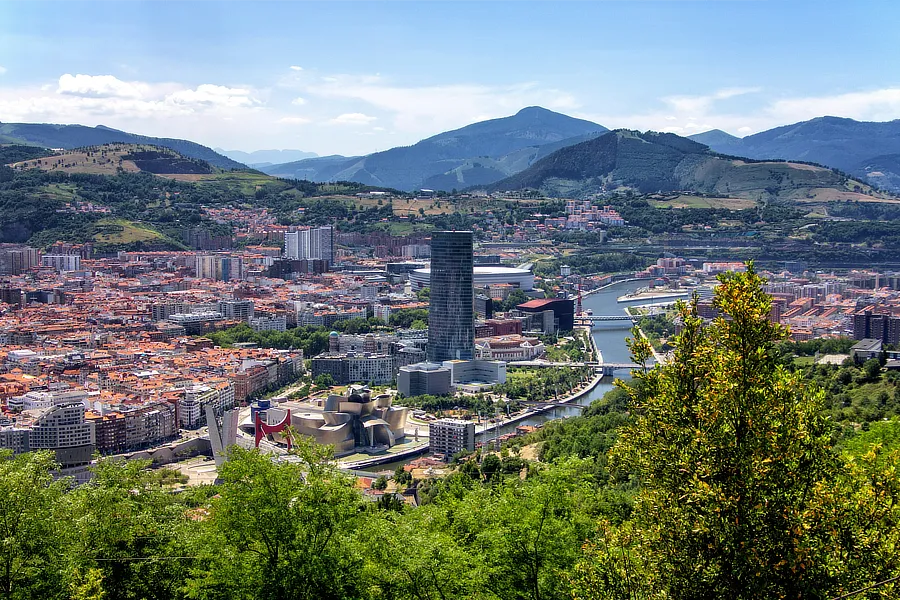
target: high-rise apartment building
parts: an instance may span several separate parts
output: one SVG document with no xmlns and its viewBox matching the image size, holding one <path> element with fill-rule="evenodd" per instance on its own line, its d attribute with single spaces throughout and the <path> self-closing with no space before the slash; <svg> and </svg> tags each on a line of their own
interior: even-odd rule
<svg viewBox="0 0 900 600">
<path fill-rule="evenodd" d="M 444 231 L 432 234 L 432 259 L 430 273 L 430 298 L 427 358 L 429 362 L 442 362 L 446 360 L 474 360 L 474 307 L 473 284 L 473 232 Z"/>
<path fill-rule="evenodd" d="M 240 258 L 223 255 L 197 255 L 195 258 L 195 272 L 198 278 L 211 279 L 219 281 L 228 281 L 239 280 L 243 278 L 243 264 Z"/>
<path fill-rule="evenodd" d="M 475 450 L 475 422 L 444 418 L 429 423 L 429 448 L 431 452 L 442 454 L 449 457 L 465 450 L 471 452 Z"/>
<path fill-rule="evenodd" d="M 77 255 L 43 255 L 41 259 L 42 266 L 47 267 L 51 267 L 61 272 L 68 272 L 80 270 L 81 266 L 81 257 Z"/>
<path fill-rule="evenodd" d="M 322 227 L 307 229 L 285 233 L 285 258 L 298 260 L 305 259 L 316 259 L 325 260 L 332 265 L 334 256 L 333 239 L 333 226 L 322 226 Z"/>
</svg>

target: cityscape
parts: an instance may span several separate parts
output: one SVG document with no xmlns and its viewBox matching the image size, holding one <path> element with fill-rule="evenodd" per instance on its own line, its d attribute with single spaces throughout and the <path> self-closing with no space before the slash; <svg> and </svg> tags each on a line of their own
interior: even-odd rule
<svg viewBox="0 0 900 600">
<path fill-rule="evenodd" d="M 879 0 L 858 3 L 576 2 L 79 2 L 0 0 L 0 597 L 7 600 L 885 600 L 900 598 L 900 93 L 894 45 L 900 6 Z"/>
</svg>

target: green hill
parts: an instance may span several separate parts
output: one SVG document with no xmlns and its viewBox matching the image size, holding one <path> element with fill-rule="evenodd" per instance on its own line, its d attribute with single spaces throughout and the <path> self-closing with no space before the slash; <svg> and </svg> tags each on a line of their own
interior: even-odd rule
<svg viewBox="0 0 900 600">
<path fill-rule="evenodd" d="M 205 161 L 186 157 L 168 148 L 142 144 L 105 144 L 101 145 L 54 153 L 38 152 L 36 158 L 5 163 L 14 169 L 22 171 L 32 169 L 73 173 L 106 174 L 113 175 L 121 171 L 128 172 L 143 172 L 176 177 L 180 175 L 213 175 L 221 171 Z"/>
<path fill-rule="evenodd" d="M 227 169 L 243 169 L 245 165 L 220 154 L 205 146 L 186 140 L 144 136 L 121 131 L 102 126 L 90 127 L 78 125 L 41 124 L 25 123 L 0 123 L 0 143 L 19 144 L 66 150 L 112 143 L 141 144 L 169 148 L 188 158 L 203 160 L 218 168 Z"/>
<path fill-rule="evenodd" d="M 715 130 L 690 137 L 694 140 L 709 145 L 713 151 L 759 159 L 778 159 L 808 161 L 839 169 L 892 192 L 900 192 L 900 167 L 895 160 L 885 164 L 883 157 L 900 154 L 900 120 L 885 122 L 863 122 L 845 118 L 826 116 L 775 128 L 742 138 L 727 135 L 718 135 Z M 879 168 L 873 168 L 872 162 L 881 163 Z"/>
<path fill-rule="evenodd" d="M 536 189 L 550 196 L 583 197 L 627 188 L 642 193 L 682 191 L 760 201 L 823 202 L 837 200 L 872 200 L 880 197 L 870 186 L 827 168 L 811 164 L 771 161 L 757 161 L 716 154 L 700 143 L 674 134 L 617 130 L 591 140 L 558 150 L 518 174 L 486 187 L 488 191 Z"/>
</svg>

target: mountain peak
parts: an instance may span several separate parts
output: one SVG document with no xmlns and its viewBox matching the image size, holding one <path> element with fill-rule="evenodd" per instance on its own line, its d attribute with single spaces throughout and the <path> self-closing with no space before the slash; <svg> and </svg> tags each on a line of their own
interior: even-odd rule
<svg viewBox="0 0 900 600">
<path fill-rule="evenodd" d="M 533 116 L 552 115 L 556 115 L 561 114 L 539 106 L 530 106 L 523 108 L 517 112 L 515 116 Z"/>
</svg>

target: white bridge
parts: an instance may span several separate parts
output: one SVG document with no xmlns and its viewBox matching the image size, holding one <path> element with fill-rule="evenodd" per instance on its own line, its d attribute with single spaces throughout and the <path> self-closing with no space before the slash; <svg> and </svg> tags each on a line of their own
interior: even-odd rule
<svg viewBox="0 0 900 600">
<path fill-rule="evenodd" d="M 528 361 L 513 361 L 508 363 L 508 366 L 517 367 L 538 367 L 542 368 L 549 367 L 565 368 L 590 367 L 606 376 L 613 376 L 616 370 L 627 370 L 640 369 L 641 365 L 634 363 L 587 362 L 552 362 L 540 360 L 532 360 Z"/>
</svg>

